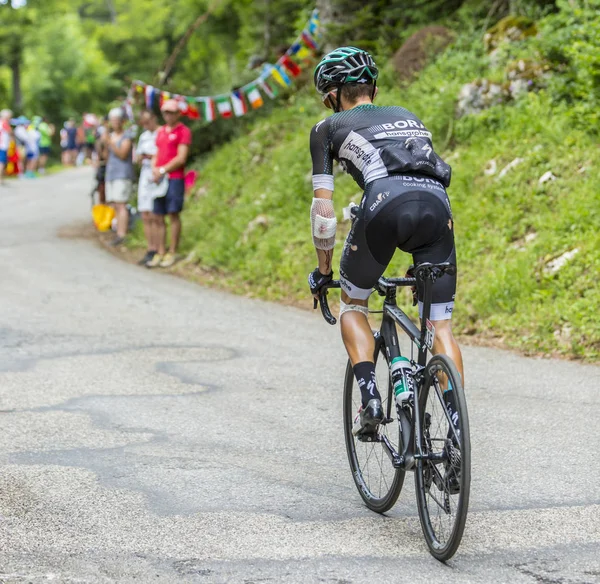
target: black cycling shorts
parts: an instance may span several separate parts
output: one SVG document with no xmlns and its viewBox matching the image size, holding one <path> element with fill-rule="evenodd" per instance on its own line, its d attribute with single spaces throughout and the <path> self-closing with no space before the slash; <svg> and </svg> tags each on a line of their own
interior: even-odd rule
<svg viewBox="0 0 600 584">
<path fill-rule="evenodd" d="M 449 262 L 456 265 L 452 212 L 447 194 L 443 186 L 436 180 L 419 176 L 395 175 L 374 181 L 368 185 L 344 247 L 340 263 L 340 279 L 342 288 L 350 298 L 363 300 L 368 298 L 374 286 L 389 264 L 397 248 L 412 255 L 415 266 L 425 262 L 438 263 Z M 434 283 L 430 320 L 448 320 L 452 317 L 456 287 L 456 275 L 445 274 Z M 423 289 L 420 285 L 417 290 L 419 302 L 419 311 L 422 315 Z"/>
</svg>

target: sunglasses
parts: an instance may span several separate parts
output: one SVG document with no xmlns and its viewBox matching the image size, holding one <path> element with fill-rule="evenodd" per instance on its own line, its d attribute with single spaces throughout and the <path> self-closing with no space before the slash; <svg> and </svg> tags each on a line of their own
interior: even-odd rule
<svg viewBox="0 0 600 584">
<path fill-rule="evenodd" d="M 162 113 L 165 114 L 175 114 L 179 113 L 177 111 L 163 110 Z"/>
<path fill-rule="evenodd" d="M 333 106 L 330 93 L 325 93 L 327 94 L 322 95 L 322 103 L 329 109 L 333 109 Z"/>
</svg>

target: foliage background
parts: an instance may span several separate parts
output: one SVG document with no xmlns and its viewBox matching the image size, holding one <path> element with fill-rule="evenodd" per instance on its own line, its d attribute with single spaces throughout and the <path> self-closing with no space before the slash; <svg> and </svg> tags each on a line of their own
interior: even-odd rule
<svg viewBox="0 0 600 584">
<path fill-rule="evenodd" d="M 455 324 L 460 333 L 530 352 L 596 359 L 600 356 L 600 295 L 596 281 L 600 265 L 600 194 L 598 132 L 600 89 L 600 0 L 420 0 L 407 6 L 391 0 L 316 0 L 328 29 L 327 44 L 356 44 L 370 49 L 382 67 L 379 104 L 402 104 L 415 112 L 433 133 L 435 146 L 455 169 L 450 194 L 455 214 L 460 278 Z M 0 5 L 0 100 L 15 102 L 14 82 L 15 62 L 19 64 L 23 96 L 18 111 L 43 113 L 56 121 L 83 110 L 105 111 L 135 77 L 151 82 L 180 38 L 198 15 L 210 9 L 210 19 L 195 32 L 165 84 L 170 90 L 193 95 L 224 92 L 254 76 L 246 65 L 252 56 L 273 59 L 281 45 L 289 44 L 313 7 L 314 1 L 268 0 L 174 0 L 168 3 L 156 0 L 29 0 L 27 7 L 18 11 Z M 305 275 L 315 264 L 307 224 L 311 193 L 307 136 L 313 124 L 326 116 L 305 75 L 292 93 L 240 120 L 221 120 L 207 127 L 194 126 L 196 165 L 201 171 L 201 182 L 185 213 L 183 252 L 189 257 L 183 269 L 198 266 L 227 288 L 270 299 L 307 303 Z M 544 72 L 533 90 L 472 115 L 458 116 L 457 99 L 462 85 L 487 80 L 507 87 L 507 70 L 520 62 L 534 62 Z M 454 41 L 442 54 L 429 56 L 429 63 L 409 85 L 400 82 L 391 64 L 392 55 L 412 33 L 429 24 L 443 25 L 453 31 Z M 508 14 L 533 21 L 538 35 L 502 46 L 492 58 L 485 50 L 484 33 Z M 347 176 L 337 176 L 335 201 L 338 217 L 349 200 L 359 201 L 360 192 Z M 499 170 L 518 158 L 522 161 L 503 176 L 485 173 L 493 161 Z M 548 269 L 552 261 L 567 252 L 576 253 L 558 272 Z M 402 273 L 410 259 L 398 253 L 389 272 Z M 556 179 L 541 184 L 538 179 L 549 170 Z M 340 243 L 349 227 L 341 222 Z M 133 244 L 143 245 L 139 232 Z"/>
</svg>

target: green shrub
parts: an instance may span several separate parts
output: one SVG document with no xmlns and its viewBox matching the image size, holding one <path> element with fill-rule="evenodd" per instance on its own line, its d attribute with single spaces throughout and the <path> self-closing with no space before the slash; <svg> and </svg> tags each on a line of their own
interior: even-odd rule
<svg viewBox="0 0 600 584">
<path fill-rule="evenodd" d="M 596 282 L 600 259 L 600 205 L 598 172 L 600 154 L 594 132 L 587 124 L 574 124 L 574 115 L 590 123 L 594 118 L 596 56 L 591 50 L 590 10 L 566 12 L 566 3 L 559 2 L 561 13 L 549 15 L 539 23 L 542 36 L 532 42 L 556 68 L 547 88 L 477 114 L 455 119 L 456 96 L 463 84 L 490 73 L 481 35 L 465 34 L 420 73 L 416 81 L 405 89 L 386 87 L 384 75 L 379 104 L 400 104 L 415 112 L 433 133 L 435 148 L 453 165 L 453 181 L 449 191 L 455 218 L 459 271 L 455 326 L 462 334 L 499 338 L 508 346 L 528 352 L 556 353 L 591 359 L 600 357 L 600 291 Z M 310 305 L 305 276 L 316 264 L 309 229 L 311 191 L 308 137 L 312 125 L 327 115 L 311 90 L 296 93 L 285 108 L 275 108 L 269 118 L 256 118 L 245 133 L 212 154 L 201 167 L 200 192 L 185 213 L 183 250 L 193 251 L 197 262 L 218 272 L 228 287 L 271 300 L 303 301 Z M 347 175 L 337 175 L 335 205 L 338 216 L 350 200 L 358 201 L 362 193 Z M 411 258 L 398 252 L 389 269 L 389 274 L 403 274 Z M 570 32 L 559 42 L 548 38 L 566 20 L 573 19 Z M 560 269 L 552 271 L 552 261 L 569 251 L 573 255 Z M 349 225 L 339 222 L 337 255 Z M 569 65 L 565 70 L 558 68 L 558 50 Z M 575 91 L 558 92 L 561 79 Z M 501 171 L 517 158 L 522 160 L 500 177 Z M 549 170 L 554 178 L 540 184 L 540 179 Z M 574 33 L 581 42 L 567 43 Z M 575 71 L 574 62 L 587 71 Z M 484 172 L 495 165 L 495 173 Z"/>
<path fill-rule="evenodd" d="M 591 131 L 597 132 L 598 128 L 600 99 L 600 7 L 600 0 L 558 0 L 559 11 L 542 19 L 539 37 L 532 42 L 532 48 L 536 49 L 553 67 L 556 74 L 550 77 L 548 84 L 548 91 L 555 101 L 569 105 L 571 117 Z"/>
</svg>

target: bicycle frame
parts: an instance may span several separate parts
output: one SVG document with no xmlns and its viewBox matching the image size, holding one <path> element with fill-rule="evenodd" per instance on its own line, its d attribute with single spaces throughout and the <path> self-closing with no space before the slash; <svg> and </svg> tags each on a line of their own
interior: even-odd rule
<svg viewBox="0 0 600 584">
<path fill-rule="evenodd" d="M 385 296 L 382 323 L 378 334 L 384 338 L 389 364 L 396 357 L 401 355 L 396 326 L 397 324 L 418 347 L 417 370 L 415 374 L 415 392 L 412 405 L 404 405 L 399 411 L 400 430 L 404 447 L 402 454 L 397 452 L 385 434 L 378 436 L 377 440 L 382 442 L 393 466 L 406 471 L 413 470 L 417 460 L 424 459 L 437 463 L 445 461 L 445 454 L 423 454 L 421 438 L 421 419 L 419 394 L 425 378 L 425 370 L 427 359 L 427 350 L 432 348 L 433 338 L 428 336 L 429 332 L 433 284 L 437 278 L 446 273 L 455 273 L 456 267 L 450 264 L 435 265 L 424 262 L 414 269 L 416 277 L 386 279 L 382 277 L 374 288 L 380 295 Z M 396 305 L 397 287 L 417 285 L 417 278 L 423 282 L 423 311 L 421 319 L 421 330 L 419 330 L 406 314 Z M 327 289 L 320 295 L 319 300 L 324 318 L 331 324 L 335 324 L 336 320 L 330 313 L 326 299 Z M 391 409 L 396 402 L 390 382 L 385 423 L 394 422 Z M 330 283 L 326 288 L 340 287 L 339 281 Z"/>
<path fill-rule="evenodd" d="M 423 314 L 420 331 L 405 313 L 396 305 L 396 298 L 397 286 L 413 285 L 417 279 L 407 278 L 399 280 L 383 281 L 385 296 L 383 311 L 383 318 L 380 331 L 385 343 L 389 363 L 401 354 L 396 325 L 398 325 L 418 347 L 417 370 L 415 377 L 415 392 L 412 405 L 404 405 L 398 412 L 402 441 L 404 448 L 402 453 L 397 452 L 385 434 L 380 435 L 387 454 L 395 468 L 400 468 L 406 471 L 413 469 L 417 460 L 424 457 L 421 442 L 421 421 L 419 393 L 424 379 L 423 372 L 426 364 L 428 347 L 426 343 L 427 331 L 427 323 L 429 319 L 431 302 L 433 280 L 427 278 L 424 283 L 424 291 Z M 392 404 L 396 404 L 393 388 L 390 382 L 387 405 L 386 422 L 392 421 Z"/>
</svg>

